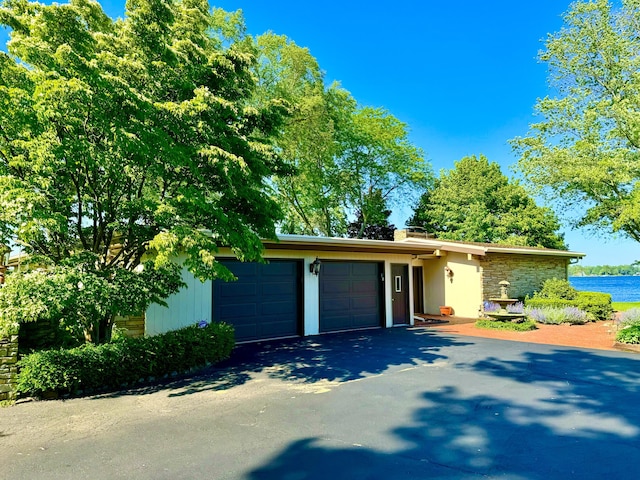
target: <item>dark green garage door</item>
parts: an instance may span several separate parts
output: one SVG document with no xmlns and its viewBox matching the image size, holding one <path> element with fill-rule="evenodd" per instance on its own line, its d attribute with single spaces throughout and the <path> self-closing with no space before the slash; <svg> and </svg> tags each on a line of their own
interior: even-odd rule
<svg viewBox="0 0 640 480">
<path fill-rule="evenodd" d="M 272 260 L 268 264 L 250 263 L 229 260 L 220 262 L 231 270 L 238 279 L 234 282 L 213 281 L 213 317 L 215 321 L 222 321 L 234 326 L 236 341 L 248 341 L 299 335 L 301 314 L 300 291 L 301 265 L 300 261 L 282 260 Z"/>
<path fill-rule="evenodd" d="M 381 265 L 373 262 L 328 262 L 322 262 L 322 268 L 320 274 L 320 332 L 326 332 L 382 326 L 381 275 Z"/>
</svg>

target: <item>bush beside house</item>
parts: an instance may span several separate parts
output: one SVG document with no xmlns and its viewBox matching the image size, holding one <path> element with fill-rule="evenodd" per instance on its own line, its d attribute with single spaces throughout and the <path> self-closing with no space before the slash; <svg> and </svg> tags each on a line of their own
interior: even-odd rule
<svg viewBox="0 0 640 480">
<path fill-rule="evenodd" d="M 566 309 L 572 307 L 585 312 L 591 316 L 593 320 L 606 320 L 610 319 L 613 313 L 612 300 L 611 295 L 606 293 L 596 292 L 577 291 L 572 287 L 568 281 L 555 278 L 545 281 L 540 292 L 534 293 L 533 297 L 526 297 L 525 304 L 528 310 L 535 309 L 539 311 L 547 309 Z"/>
<path fill-rule="evenodd" d="M 20 370 L 17 388 L 21 394 L 39 396 L 49 392 L 60 394 L 78 394 L 119 389 L 139 382 L 157 379 L 223 360 L 229 357 L 234 345 L 233 329 L 230 325 L 214 323 L 210 324 L 203 323 L 155 336 L 138 338 L 122 337 L 116 338 L 112 342 L 99 345 L 87 344 L 75 348 L 46 350 L 35 352 L 22 358 L 19 363 Z"/>
</svg>

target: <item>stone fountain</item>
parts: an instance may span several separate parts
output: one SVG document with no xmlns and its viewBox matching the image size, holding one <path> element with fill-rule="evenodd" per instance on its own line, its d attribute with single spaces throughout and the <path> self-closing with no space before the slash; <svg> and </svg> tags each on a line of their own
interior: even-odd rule
<svg viewBox="0 0 640 480">
<path fill-rule="evenodd" d="M 507 307 L 518 302 L 519 299 L 509 298 L 508 293 L 509 282 L 505 280 L 499 282 L 500 288 L 500 298 L 489 298 L 489 301 L 496 303 L 500 305 L 500 310 L 497 312 L 487 312 L 486 315 L 491 318 L 497 320 L 508 320 L 516 322 L 522 321 L 527 316 L 522 313 L 512 313 L 508 312 Z"/>
</svg>

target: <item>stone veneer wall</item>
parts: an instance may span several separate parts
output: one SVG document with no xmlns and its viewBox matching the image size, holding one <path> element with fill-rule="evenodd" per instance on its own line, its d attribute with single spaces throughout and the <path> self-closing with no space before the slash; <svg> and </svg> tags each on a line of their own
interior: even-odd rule
<svg viewBox="0 0 640 480">
<path fill-rule="evenodd" d="M 17 360 L 18 362 L 18 335 L 11 335 L 13 336 L 0 338 L 0 401 L 8 401 L 15 400 L 16 396 L 16 388 L 18 373 Z"/>
<path fill-rule="evenodd" d="M 114 321 L 115 325 L 119 328 L 126 330 L 126 335 L 130 337 L 140 337 L 144 336 L 145 330 L 145 314 L 139 315 L 131 315 L 123 317 L 117 316 Z"/>
<path fill-rule="evenodd" d="M 483 296 L 485 300 L 492 297 L 500 297 L 499 281 L 506 280 L 510 282 L 509 297 L 514 298 L 522 298 L 540 289 L 543 282 L 550 278 L 567 279 L 568 258 L 539 255 L 495 254 L 490 253 L 480 259 L 480 265 L 482 269 Z"/>
</svg>

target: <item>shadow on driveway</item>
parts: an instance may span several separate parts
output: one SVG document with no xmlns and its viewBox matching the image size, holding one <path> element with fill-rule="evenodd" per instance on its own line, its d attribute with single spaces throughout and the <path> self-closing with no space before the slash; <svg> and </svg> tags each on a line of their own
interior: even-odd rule
<svg viewBox="0 0 640 480">
<path fill-rule="evenodd" d="M 640 413 L 635 405 L 640 385 L 639 360 L 613 355 L 604 355 L 578 350 L 527 351 L 523 348 L 518 360 L 502 360 L 496 357 L 454 366 L 463 373 L 460 378 L 473 378 L 473 382 L 460 382 L 452 377 L 449 384 L 423 392 L 408 424 L 398 426 L 387 432 L 391 443 L 401 442 L 406 448 L 391 452 L 360 446 L 337 446 L 320 437 L 297 439 L 263 465 L 242 478 L 257 480 L 288 478 L 321 479 L 382 479 L 457 478 L 561 479 L 568 478 L 591 479 L 623 479 L 636 469 L 640 442 Z"/>
<path fill-rule="evenodd" d="M 117 397 L 123 395 L 142 395 L 170 389 L 169 396 L 182 396 L 205 391 L 226 390 L 245 383 L 258 373 L 266 373 L 269 377 L 289 381 L 312 383 L 321 381 L 344 382 L 379 374 L 396 365 L 416 365 L 430 363 L 446 358 L 438 351 L 445 347 L 469 345 L 464 341 L 453 337 L 435 334 L 423 329 L 393 328 L 341 333 L 299 338 L 249 343 L 236 346 L 229 359 L 200 371 L 195 375 L 132 389 L 100 395 L 93 398 Z"/>
</svg>

